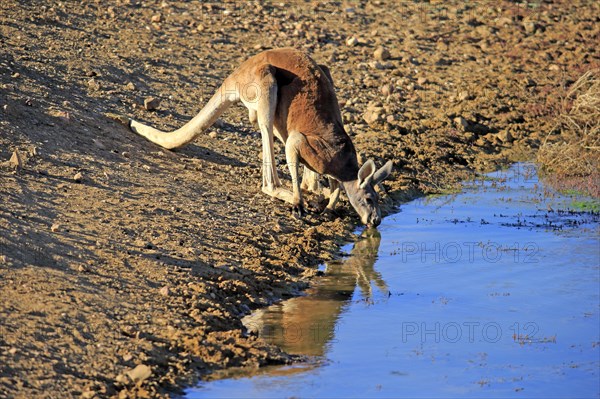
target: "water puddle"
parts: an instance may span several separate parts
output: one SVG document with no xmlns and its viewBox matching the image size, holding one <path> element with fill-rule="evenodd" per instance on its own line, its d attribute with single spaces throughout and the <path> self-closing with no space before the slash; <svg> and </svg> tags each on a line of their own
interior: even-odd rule
<svg viewBox="0 0 600 399">
<path fill-rule="evenodd" d="M 257 312 L 245 320 L 247 326 L 288 352 L 309 355 L 314 361 L 292 366 L 268 368 L 206 383 L 187 391 L 187 398 L 228 397 L 319 397 L 514 397 L 519 398 L 596 397 L 600 395 L 600 262 L 599 215 L 569 210 L 574 200 L 545 188 L 537 179 L 533 166 L 519 163 L 508 170 L 496 172 L 481 181 L 466 184 L 461 194 L 419 199 L 401 207 L 401 212 L 386 218 L 377 231 L 365 232 L 360 240 L 343 248 L 350 254 L 345 260 L 327 265 L 324 276 L 302 297 L 292 299 Z"/>
</svg>

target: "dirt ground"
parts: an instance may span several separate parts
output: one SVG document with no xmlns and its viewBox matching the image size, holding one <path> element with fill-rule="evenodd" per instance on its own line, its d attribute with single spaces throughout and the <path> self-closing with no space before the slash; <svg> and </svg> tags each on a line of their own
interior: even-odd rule
<svg viewBox="0 0 600 399">
<path fill-rule="evenodd" d="M 260 137 L 240 105 L 227 112 L 218 124 L 192 144 L 173 152 L 159 149 L 105 116 L 108 112 L 125 115 L 165 129 L 177 128 L 196 114 L 225 76 L 247 57 L 264 49 L 290 46 L 306 49 L 331 69 L 346 125 L 363 159 L 395 160 L 395 173 L 384 185 L 383 202 L 387 212 L 418 194 L 443 191 L 476 172 L 516 159 L 531 159 L 545 136 L 554 134 L 552 117 L 565 89 L 585 71 L 600 65 L 600 3 L 593 1 L 484 2 L 434 1 L 423 3 L 392 1 L 300 2 L 208 2 L 119 0 L 114 2 L 69 0 L 60 2 L 7 0 L 0 1 L 0 200 L 0 398 L 171 397 L 214 369 L 292 362 L 295 358 L 245 332 L 239 318 L 256 308 L 299 293 L 317 273 L 316 265 L 335 256 L 340 242 L 351 240 L 358 221 L 345 199 L 334 217 L 320 216 L 314 200 L 309 215 L 302 222 L 291 217 L 289 206 L 264 196 L 260 190 Z M 162 100 L 157 110 L 148 112 L 142 103 L 149 96 Z M 290 182 L 279 145 L 280 173 Z M 8 161 L 17 149 L 20 160 Z"/>
</svg>

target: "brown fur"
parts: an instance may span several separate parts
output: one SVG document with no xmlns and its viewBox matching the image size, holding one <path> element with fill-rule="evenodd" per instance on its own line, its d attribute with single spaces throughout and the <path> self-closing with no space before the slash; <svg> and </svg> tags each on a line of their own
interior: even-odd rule
<svg viewBox="0 0 600 399">
<path fill-rule="evenodd" d="M 245 71 L 258 70 L 267 65 L 273 67 L 278 87 L 278 104 L 275 116 L 275 128 L 286 139 L 290 130 L 300 132 L 307 138 L 308 146 L 303 148 L 300 155 L 303 163 L 316 173 L 331 176 L 341 181 L 347 181 L 355 179 L 359 168 L 354 147 L 343 126 L 340 110 L 333 84 L 325 73 L 306 53 L 290 48 L 268 50 L 248 59 L 229 78 L 252 81 L 252 76 Z"/>
<path fill-rule="evenodd" d="M 304 52 L 290 48 L 267 50 L 246 60 L 228 77 L 202 110 L 188 123 L 174 132 L 164 132 L 132 120 L 128 124 L 133 131 L 162 146 L 170 149 L 182 146 L 191 141 L 212 124 L 233 102 L 240 101 L 249 109 L 250 120 L 257 121 L 262 134 L 263 156 L 263 192 L 293 204 L 295 213 L 302 215 L 303 211 L 301 187 L 298 177 L 299 162 L 305 165 L 303 187 L 319 190 L 318 175 L 329 176 L 331 196 L 327 209 L 333 209 L 338 198 L 341 184 L 364 223 L 377 225 L 381 220 L 377 198 L 373 186 L 390 174 L 392 166 L 391 161 L 377 172 L 372 160 L 359 168 L 355 149 L 344 128 L 331 74 L 327 67 L 318 65 Z M 273 136 L 278 137 L 286 145 L 286 157 L 292 180 L 293 192 L 283 189 L 278 177 L 273 150 Z"/>
</svg>

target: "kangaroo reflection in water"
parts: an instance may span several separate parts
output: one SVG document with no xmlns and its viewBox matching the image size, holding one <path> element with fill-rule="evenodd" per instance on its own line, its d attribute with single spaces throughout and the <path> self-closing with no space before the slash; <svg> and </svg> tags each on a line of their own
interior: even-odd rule
<svg viewBox="0 0 600 399">
<path fill-rule="evenodd" d="M 374 268 L 381 239 L 379 232 L 373 228 L 365 231 L 354 245 L 349 257 L 343 261 L 329 263 L 326 268 L 325 276 L 320 279 L 315 286 L 308 290 L 306 296 L 290 299 L 247 317 L 243 322 L 249 330 L 258 332 L 259 336 L 280 347 L 288 353 L 316 356 L 324 355 L 328 343 L 335 339 L 335 331 L 337 322 L 344 309 L 351 300 L 357 286 L 361 295 L 355 299 L 369 301 L 373 296 L 373 284 L 384 294 L 388 294 L 388 289 L 380 274 Z"/>
</svg>

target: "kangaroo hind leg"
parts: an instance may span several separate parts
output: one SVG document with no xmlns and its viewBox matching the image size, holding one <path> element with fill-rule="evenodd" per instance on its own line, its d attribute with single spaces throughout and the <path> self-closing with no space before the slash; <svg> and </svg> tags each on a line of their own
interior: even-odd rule
<svg viewBox="0 0 600 399">
<path fill-rule="evenodd" d="M 301 218 L 305 213 L 302 196 L 301 184 L 299 179 L 300 153 L 301 148 L 306 142 L 306 138 L 303 134 L 296 132 L 291 132 L 288 137 L 285 145 L 286 159 L 292 180 L 293 194 L 293 212 L 294 216 Z"/>
<path fill-rule="evenodd" d="M 275 113 L 277 105 L 277 93 L 278 89 L 273 68 L 269 65 L 264 65 L 256 70 L 257 78 L 260 88 L 258 95 L 257 111 L 256 112 L 257 120 L 261 133 L 263 153 L 262 166 L 263 179 L 262 184 L 262 191 L 271 196 L 285 201 L 289 203 L 293 203 L 293 197 L 291 192 L 282 188 L 277 171 L 274 153 L 274 125 Z"/>
</svg>

